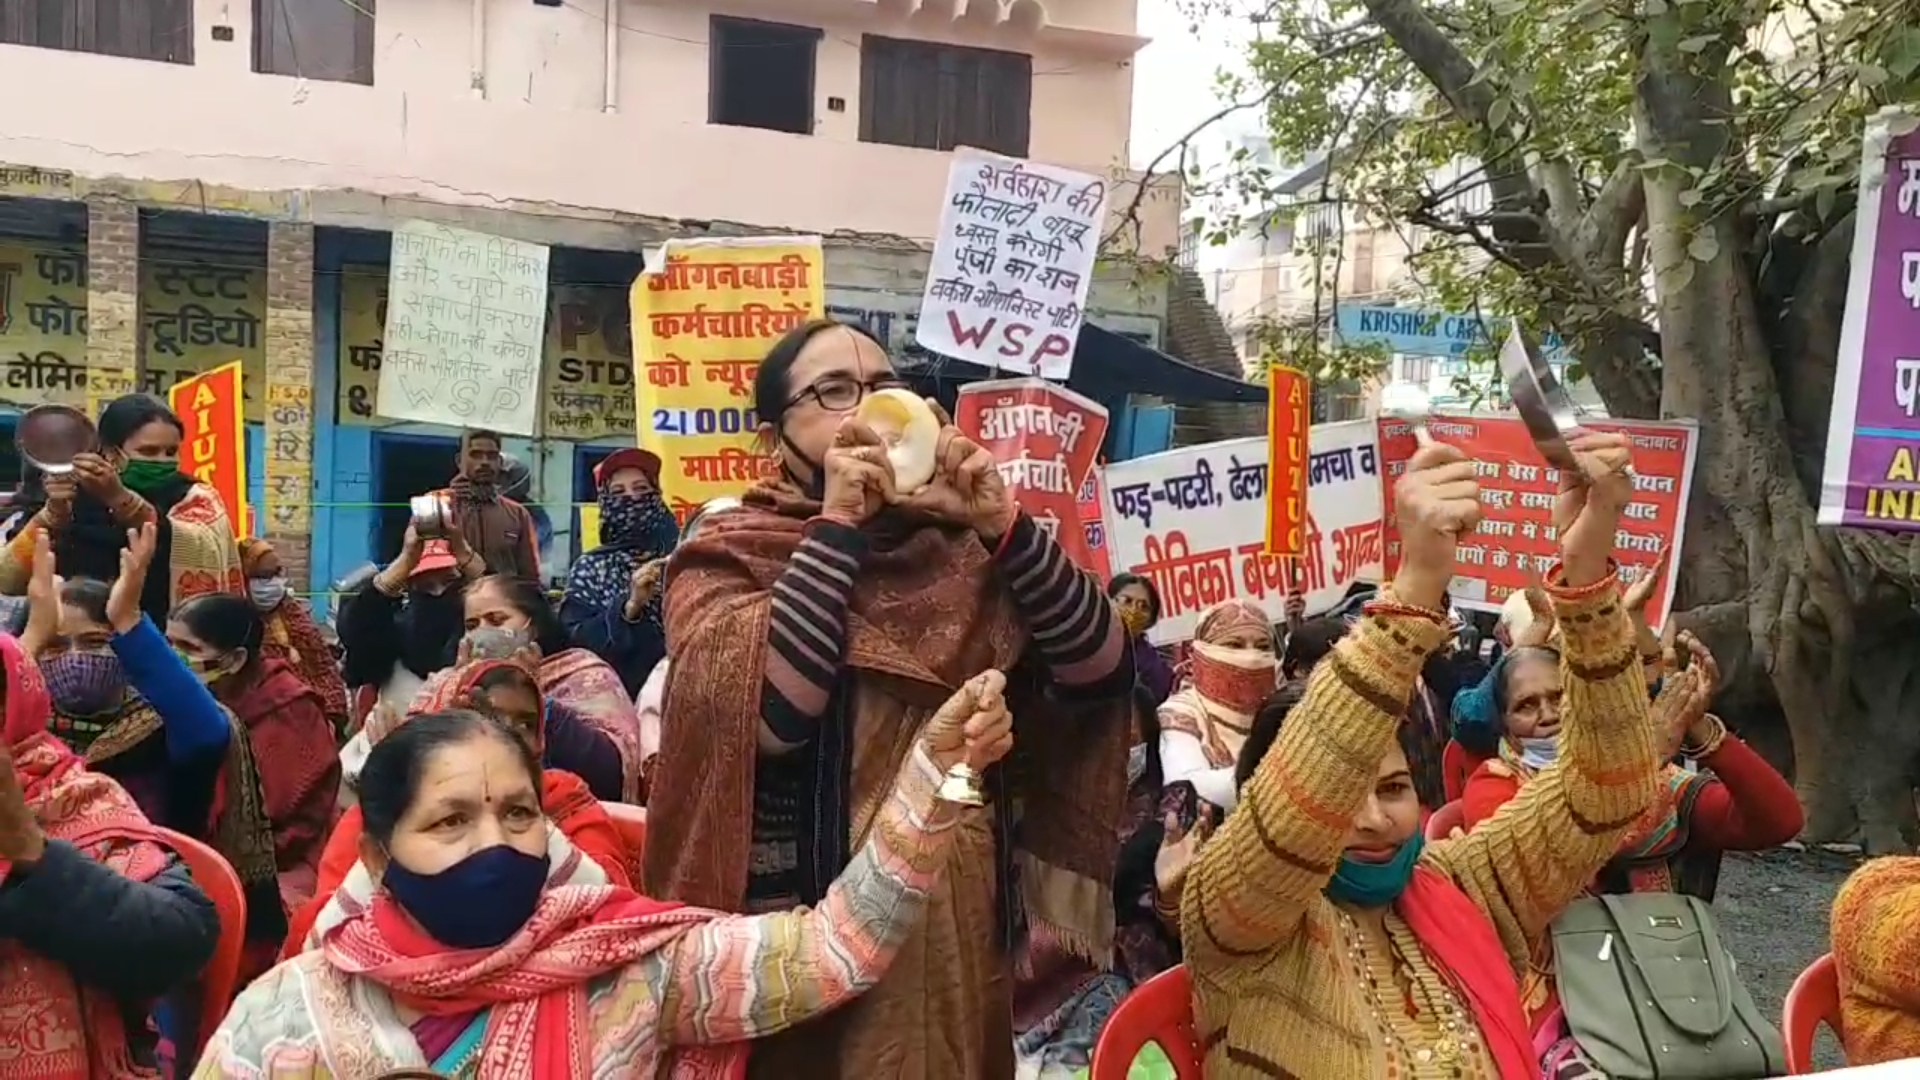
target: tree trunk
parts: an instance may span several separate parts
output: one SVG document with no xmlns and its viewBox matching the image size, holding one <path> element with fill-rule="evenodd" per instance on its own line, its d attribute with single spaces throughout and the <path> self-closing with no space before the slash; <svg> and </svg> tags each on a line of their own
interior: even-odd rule
<svg viewBox="0 0 1920 1080">
<path fill-rule="evenodd" d="M 1849 730 L 1852 599 L 1815 524 L 1813 509 L 1796 473 L 1780 391 L 1744 250 L 1746 241 L 1737 215 L 1682 201 L 1697 176 L 1727 154 L 1734 108 L 1723 74 L 1726 56 L 1689 54 L 1676 43 L 1703 30 L 1674 7 L 1649 20 L 1636 101 L 1636 139 L 1646 160 L 1675 163 L 1650 169 L 1645 176 L 1649 248 L 1664 353 L 1687 361 L 1665 366 L 1663 412 L 1697 418 L 1700 424 L 1694 522 L 1710 524 L 1704 558 L 1686 558 L 1692 602 L 1734 600 L 1733 580 L 1742 577 L 1755 658 L 1774 684 L 1793 740 L 1797 779 L 1816 834 L 1849 823 L 1857 805 L 1828 750 L 1836 733 Z"/>
</svg>

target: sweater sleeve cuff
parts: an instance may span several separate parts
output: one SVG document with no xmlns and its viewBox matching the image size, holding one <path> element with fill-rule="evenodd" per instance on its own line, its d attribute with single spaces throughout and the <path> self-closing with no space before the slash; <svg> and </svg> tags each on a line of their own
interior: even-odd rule
<svg viewBox="0 0 1920 1080">
<path fill-rule="evenodd" d="M 1606 667 L 1637 665 L 1638 655 L 1634 646 L 1634 630 L 1622 607 L 1617 566 L 1611 566 L 1607 576 L 1591 585 L 1567 588 L 1561 566 L 1556 565 L 1547 576 L 1547 590 L 1553 602 L 1556 620 L 1569 659 L 1596 662 Z"/>
<path fill-rule="evenodd" d="M 1369 632 L 1361 636 L 1367 647 L 1364 651 L 1368 666 L 1376 668 L 1397 694 L 1401 686 L 1411 687 L 1420 674 L 1427 657 L 1444 645 L 1452 633 L 1445 613 L 1397 602 L 1389 593 L 1381 599 L 1368 603 L 1364 609 Z"/>
<path fill-rule="evenodd" d="M 803 536 L 807 539 L 817 541 L 839 552 L 856 559 L 863 558 L 868 550 L 868 540 L 861 530 L 828 518 L 818 516 L 809 520 L 803 528 Z"/>
</svg>

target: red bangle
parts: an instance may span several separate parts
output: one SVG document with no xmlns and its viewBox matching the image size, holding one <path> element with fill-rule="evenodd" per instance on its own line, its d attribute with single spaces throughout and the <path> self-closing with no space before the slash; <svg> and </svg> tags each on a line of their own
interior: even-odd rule
<svg viewBox="0 0 1920 1080">
<path fill-rule="evenodd" d="M 1610 557 L 1607 562 L 1607 573 L 1598 581 L 1582 586 L 1569 586 L 1555 581 L 1565 579 L 1564 561 L 1556 561 L 1549 569 L 1544 578 L 1547 591 L 1555 599 L 1577 601 L 1590 598 L 1618 585 L 1619 564 Z"/>
<path fill-rule="evenodd" d="M 1448 618 L 1442 613 L 1416 606 L 1389 600 L 1374 600 L 1366 603 L 1363 608 L 1365 615 L 1392 615 L 1423 618 L 1438 625 L 1447 625 Z"/>
</svg>

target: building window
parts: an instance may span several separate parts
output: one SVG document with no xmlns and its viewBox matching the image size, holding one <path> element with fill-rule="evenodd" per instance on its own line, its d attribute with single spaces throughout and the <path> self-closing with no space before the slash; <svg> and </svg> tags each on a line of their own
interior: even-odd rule
<svg viewBox="0 0 1920 1080">
<path fill-rule="evenodd" d="M 253 0 L 254 26 L 253 71 L 316 80 L 373 85 L 374 79 L 375 0 L 334 0 L 317 4 L 304 0 Z"/>
<path fill-rule="evenodd" d="M 183 64 L 193 63 L 194 0 L 0 0 L 0 43 Z"/>
<path fill-rule="evenodd" d="M 976 147 L 1015 157 L 1027 157 L 1029 150 L 1033 58 L 1024 54 L 864 35 L 862 39 L 860 137 L 862 141 L 945 151 L 961 146 Z"/>
<path fill-rule="evenodd" d="M 821 29 L 715 16 L 710 23 L 710 124 L 751 127 L 807 135 L 813 133 L 816 51 L 822 33 Z"/>
</svg>

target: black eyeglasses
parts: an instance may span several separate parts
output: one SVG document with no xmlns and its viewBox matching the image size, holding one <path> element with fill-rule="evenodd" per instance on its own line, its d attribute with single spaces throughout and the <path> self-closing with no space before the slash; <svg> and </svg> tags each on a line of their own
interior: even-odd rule
<svg viewBox="0 0 1920 1080">
<path fill-rule="evenodd" d="M 803 389 L 787 401 L 786 408 L 790 408 L 811 397 L 821 408 L 834 412 L 844 412 L 856 408 L 868 394 L 879 390 L 904 388 L 907 384 L 903 380 L 890 376 L 865 382 L 841 376 L 829 376 Z"/>
</svg>

